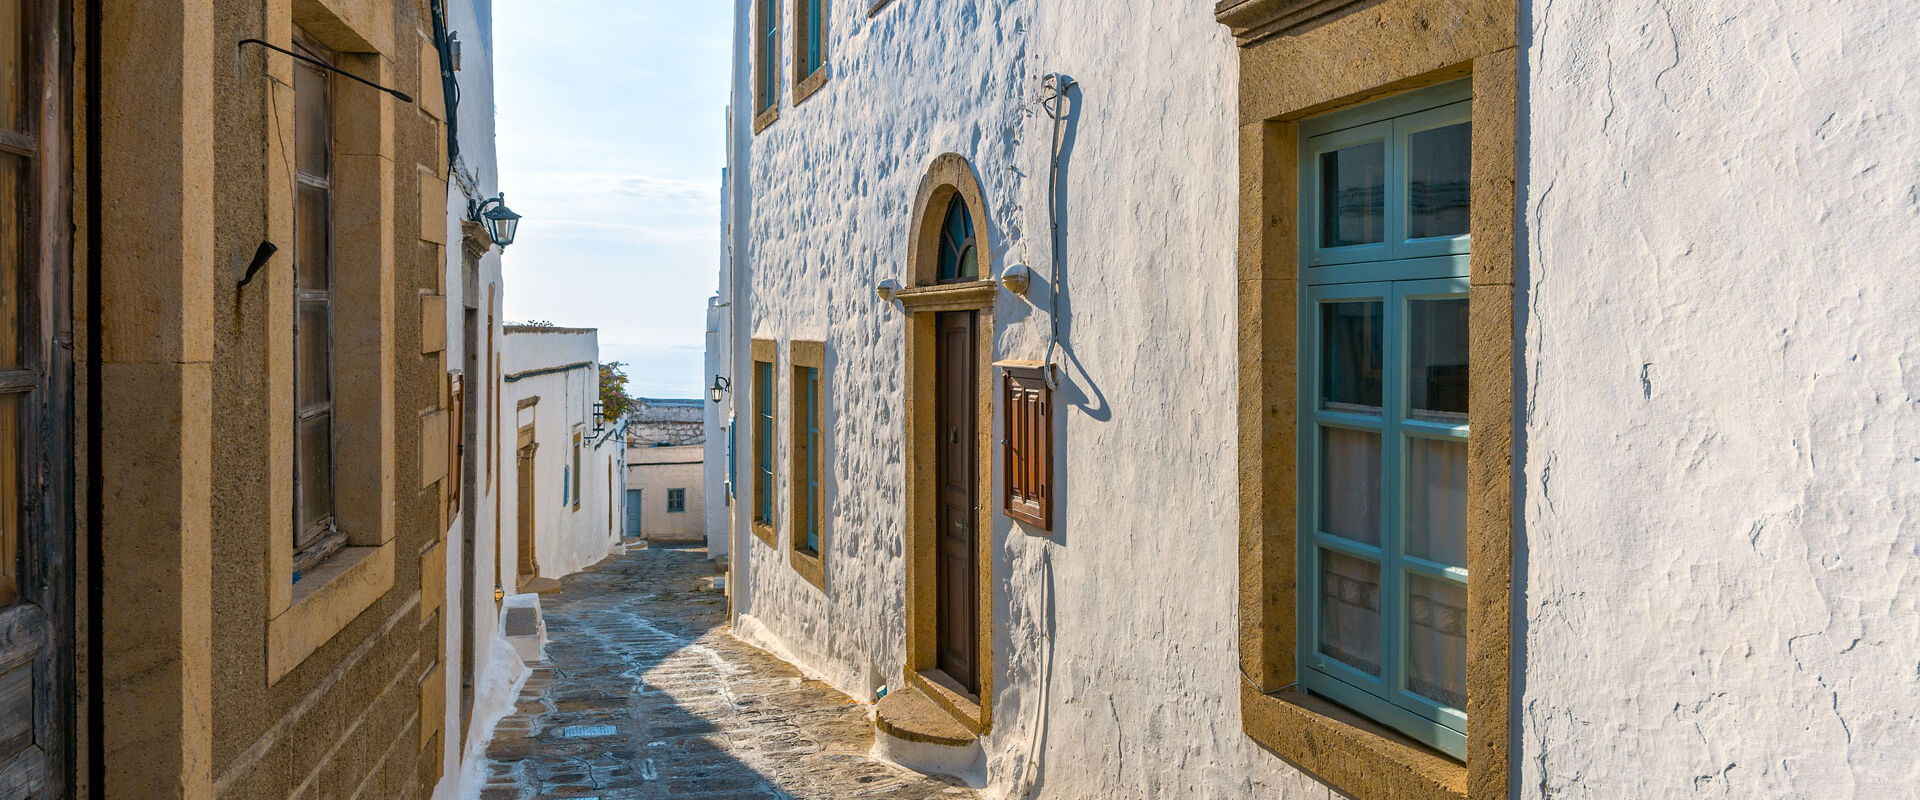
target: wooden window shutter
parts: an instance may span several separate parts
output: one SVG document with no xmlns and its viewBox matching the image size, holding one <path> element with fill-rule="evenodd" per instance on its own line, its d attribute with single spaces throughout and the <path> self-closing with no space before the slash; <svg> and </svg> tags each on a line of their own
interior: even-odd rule
<svg viewBox="0 0 1920 800">
<path fill-rule="evenodd" d="M 1051 531 L 1053 459 L 1053 441 L 1051 395 L 1042 367 L 1004 367 L 1003 372 L 1003 407 L 1004 509 L 1011 518 Z"/>
</svg>

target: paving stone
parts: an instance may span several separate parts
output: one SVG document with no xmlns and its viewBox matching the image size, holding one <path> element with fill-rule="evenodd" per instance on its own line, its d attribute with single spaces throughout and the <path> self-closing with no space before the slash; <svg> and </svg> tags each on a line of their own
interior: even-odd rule
<svg viewBox="0 0 1920 800">
<path fill-rule="evenodd" d="M 562 581 L 560 592 L 542 596 L 551 660 L 533 669 L 512 715 L 502 722 L 488 749 L 490 783 L 481 791 L 482 800 L 718 800 L 843 800 L 851 798 L 962 800 L 978 797 L 973 790 L 866 758 L 873 742 L 866 707 L 818 682 L 804 679 L 794 667 L 733 638 L 725 629 L 725 603 L 700 587 L 714 573 L 702 549 L 656 546 L 615 557 Z"/>
</svg>

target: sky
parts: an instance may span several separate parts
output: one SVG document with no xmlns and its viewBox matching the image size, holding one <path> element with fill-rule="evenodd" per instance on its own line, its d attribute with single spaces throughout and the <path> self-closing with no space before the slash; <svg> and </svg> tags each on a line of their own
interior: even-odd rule
<svg viewBox="0 0 1920 800">
<path fill-rule="evenodd" d="M 721 250 L 720 182 L 725 160 L 725 125 L 733 3 L 716 0 L 494 0 L 494 23 L 498 159 L 507 205 L 524 217 L 513 245 L 505 252 L 505 317 L 511 321 L 547 320 L 561 326 L 598 328 L 601 360 L 626 362 L 631 396 L 702 398 L 711 379 L 704 371 L 705 308 L 715 290 Z"/>
</svg>

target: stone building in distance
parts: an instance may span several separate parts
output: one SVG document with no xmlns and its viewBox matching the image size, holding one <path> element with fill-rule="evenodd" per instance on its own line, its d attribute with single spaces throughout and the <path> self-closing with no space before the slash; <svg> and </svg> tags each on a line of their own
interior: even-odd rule
<svg viewBox="0 0 1920 800">
<path fill-rule="evenodd" d="M 702 481 L 705 452 L 706 401 L 696 400 L 636 398 L 635 408 L 628 414 L 626 480 L 627 535 L 654 541 L 710 541 L 705 510 L 706 492 Z"/>
</svg>

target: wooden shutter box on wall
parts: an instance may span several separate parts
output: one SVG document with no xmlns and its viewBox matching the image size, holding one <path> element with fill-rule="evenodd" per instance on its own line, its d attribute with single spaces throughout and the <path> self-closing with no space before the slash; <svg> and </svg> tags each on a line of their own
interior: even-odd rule
<svg viewBox="0 0 1920 800">
<path fill-rule="evenodd" d="M 1004 366 L 1003 371 L 1003 436 L 1004 482 L 1003 505 L 1006 513 L 1013 519 L 1051 531 L 1053 456 L 1051 392 L 1045 381 L 1044 367 Z"/>
</svg>

